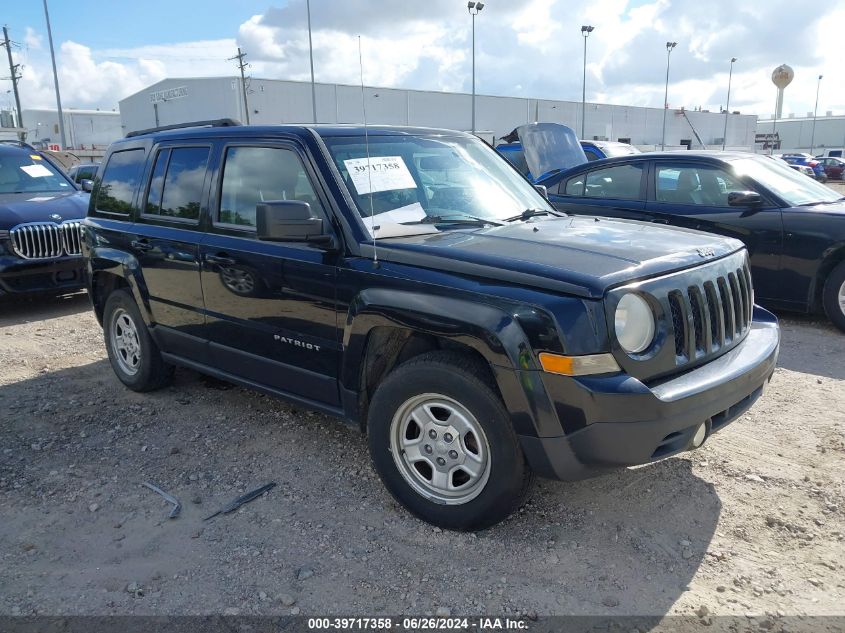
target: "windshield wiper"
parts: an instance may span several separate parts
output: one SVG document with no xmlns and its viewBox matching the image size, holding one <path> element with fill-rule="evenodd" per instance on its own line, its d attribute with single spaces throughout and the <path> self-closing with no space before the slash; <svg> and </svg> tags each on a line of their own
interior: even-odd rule
<svg viewBox="0 0 845 633">
<path fill-rule="evenodd" d="M 398 224 L 405 225 L 436 224 L 453 224 L 476 225 L 483 225 L 502 226 L 501 222 L 491 220 L 466 214 L 458 215 L 431 215 L 416 221 L 404 222 Z"/>
<path fill-rule="evenodd" d="M 512 222 L 518 220 L 527 220 L 533 217 L 547 215 L 551 215 L 555 217 L 565 217 L 565 214 L 555 211 L 543 209 L 526 209 L 521 214 L 505 219 L 504 222 Z"/>
</svg>

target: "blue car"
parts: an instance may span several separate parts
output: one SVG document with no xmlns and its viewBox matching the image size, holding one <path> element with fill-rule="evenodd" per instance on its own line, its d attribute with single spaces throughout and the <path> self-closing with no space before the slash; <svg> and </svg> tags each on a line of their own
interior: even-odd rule
<svg viewBox="0 0 845 633">
<path fill-rule="evenodd" d="M 627 143 L 608 141 L 595 141 L 581 140 L 580 144 L 589 162 L 590 161 L 601 159 L 642 153 L 639 149 L 634 146 Z"/>
<path fill-rule="evenodd" d="M 792 165 L 803 165 L 811 167 L 814 173 L 815 179 L 821 182 L 826 182 L 827 176 L 823 164 L 810 154 L 798 153 L 781 154 L 781 159 Z"/>
<path fill-rule="evenodd" d="M 494 148 L 531 182 L 536 183 L 562 170 L 577 166 L 588 162 L 588 158 L 581 146 L 574 131 L 567 126 L 555 123 L 531 123 L 518 128 L 502 138 L 504 142 Z"/>
<path fill-rule="evenodd" d="M 608 141 L 596 141 L 580 140 L 579 144 L 584 156 L 583 161 L 578 151 L 573 147 L 566 163 L 576 165 L 605 158 L 624 156 L 641 153 L 639 149 L 627 143 Z M 537 183 L 557 171 L 553 170 L 535 178 L 526 161 L 522 143 L 518 138 L 517 129 L 509 135 L 502 139 L 507 142 L 498 145 L 495 149 L 531 181 Z M 573 129 L 559 124 L 542 124 L 546 125 L 553 125 L 565 135 L 577 140 Z"/>
</svg>

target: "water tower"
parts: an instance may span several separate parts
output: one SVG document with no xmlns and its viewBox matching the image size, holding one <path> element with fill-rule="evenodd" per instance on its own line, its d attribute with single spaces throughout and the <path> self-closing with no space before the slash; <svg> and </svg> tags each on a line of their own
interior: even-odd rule
<svg viewBox="0 0 845 633">
<path fill-rule="evenodd" d="M 775 113 L 774 119 L 781 118 L 782 114 L 784 89 L 792 82 L 794 76 L 794 72 L 792 68 L 785 64 L 776 67 L 772 73 L 772 81 L 778 89 Z"/>
</svg>

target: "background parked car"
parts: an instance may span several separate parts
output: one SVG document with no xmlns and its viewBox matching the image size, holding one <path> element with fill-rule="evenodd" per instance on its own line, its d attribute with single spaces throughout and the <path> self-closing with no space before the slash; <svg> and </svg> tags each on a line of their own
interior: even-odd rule
<svg viewBox="0 0 845 633">
<path fill-rule="evenodd" d="M 76 164 L 68 170 L 68 176 L 78 184 L 81 184 L 83 180 L 93 180 L 96 175 L 99 165 L 97 164 Z"/>
<path fill-rule="evenodd" d="M 23 142 L 0 142 L 0 294 L 49 292 L 54 293 L 70 292 L 82 287 L 81 222 L 87 211 L 89 195 L 80 191 L 59 166 L 53 163 L 50 156 Z"/>
<path fill-rule="evenodd" d="M 790 164 L 806 165 L 812 168 L 816 179 L 824 183 L 827 179 L 824 167 L 817 159 L 810 154 L 800 153 L 787 153 L 780 156 L 785 161 Z"/>
<path fill-rule="evenodd" d="M 829 179 L 841 180 L 845 179 L 845 160 L 834 157 L 818 157 L 817 159 L 822 165 L 826 174 Z"/>
<path fill-rule="evenodd" d="M 595 141 L 581 140 L 580 144 L 588 160 L 591 161 L 600 159 L 641 153 L 639 149 L 634 146 L 627 143 L 608 141 Z"/>
<path fill-rule="evenodd" d="M 554 175 L 540 182 L 548 188 L 549 198 L 557 208 L 568 213 L 608 216 L 681 226 L 736 237 L 745 243 L 750 253 L 756 296 L 760 303 L 777 308 L 809 312 L 824 311 L 837 326 L 845 332 L 845 200 L 835 191 L 795 172 L 782 161 L 766 156 L 727 152 L 684 152 L 647 153 L 592 162 Z"/>
<path fill-rule="evenodd" d="M 790 168 L 811 178 L 815 179 L 815 173 L 812 168 L 807 165 L 787 163 Z"/>
<path fill-rule="evenodd" d="M 521 126 L 502 138 L 503 142 L 494 148 L 531 182 L 537 182 L 557 172 L 589 162 L 586 154 L 573 129 L 562 124 L 543 122 Z M 523 144 L 526 140 L 526 135 L 531 139 L 527 151 Z"/>
</svg>

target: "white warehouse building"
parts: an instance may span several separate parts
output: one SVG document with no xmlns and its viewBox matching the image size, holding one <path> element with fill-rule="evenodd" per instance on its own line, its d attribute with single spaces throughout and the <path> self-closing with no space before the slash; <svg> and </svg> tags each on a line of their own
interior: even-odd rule
<svg viewBox="0 0 845 633">
<path fill-rule="evenodd" d="M 266 79 L 248 79 L 248 117 L 245 108 L 240 77 L 166 78 L 118 102 L 124 133 L 183 122 L 228 118 L 257 124 L 309 123 L 313 120 L 310 82 Z M 471 94 L 387 88 L 365 87 L 363 96 L 368 124 L 403 125 L 471 130 Z M 491 143 L 521 124 L 534 121 L 560 122 L 580 131 L 581 102 L 478 95 L 476 99 L 476 130 Z M 585 138 L 596 140 L 621 140 L 648 149 L 660 148 L 664 111 L 657 108 L 586 103 Z M 703 111 L 668 110 L 666 118 L 666 147 L 721 148 L 725 129 L 726 114 Z M 361 86 L 316 83 L 317 122 L 362 124 L 363 118 Z M 754 150 L 757 116 L 732 113 L 727 116 L 727 148 Z"/>
<path fill-rule="evenodd" d="M 815 123 L 811 113 L 806 117 L 795 117 L 791 115 L 784 118 L 774 120 L 770 118 L 758 120 L 757 125 L 758 148 L 768 147 L 766 141 L 775 138 L 775 152 L 789 152 L 812 153 L 816 155 L 826 153 L 831 149 L 842 150 L 845 146 L 845 116 L 838 116 L 829 111 L 826 115 L 817 117 Z"/>
<path fill-rule="evenodd" d="M 65 150 L 105 150 L 111 142 L 123 136 L 119 113 L 114 111 L 74 109 L 67 108 L 62 111 L 64 121 L 66 145 Z M 61 145 L 61 139 L 57 109 L 22 109 L 23 128 L 27 130 L 27 142 L 35 144 L 39 144 L 46 148 L 52 145 Z"/>
</svg>

